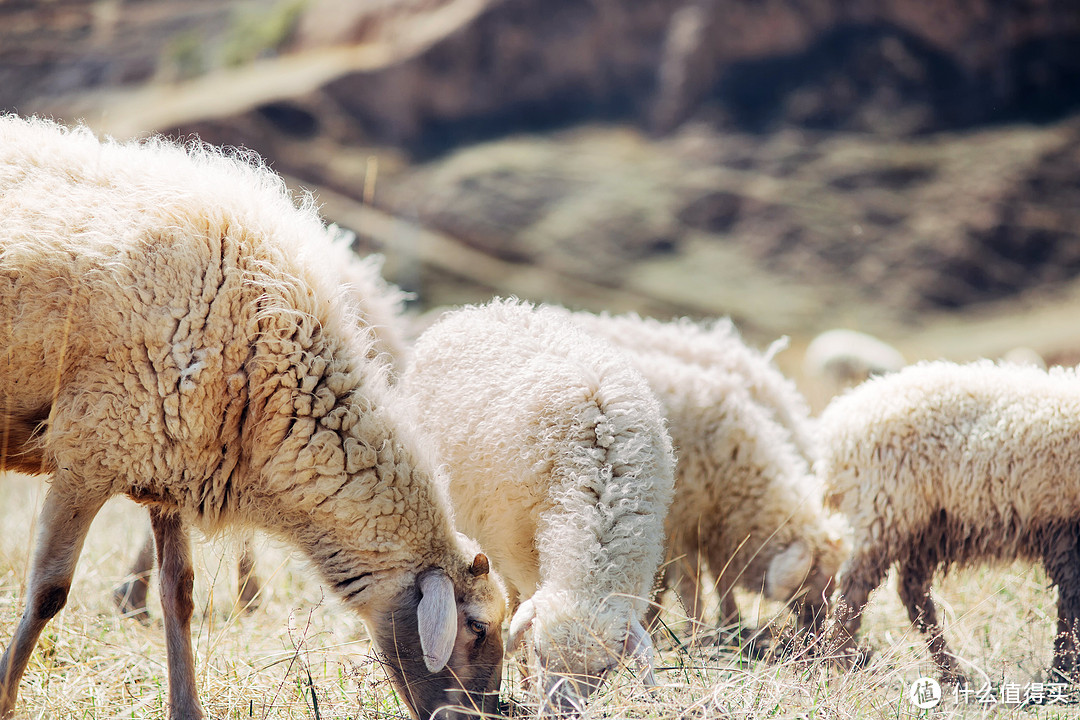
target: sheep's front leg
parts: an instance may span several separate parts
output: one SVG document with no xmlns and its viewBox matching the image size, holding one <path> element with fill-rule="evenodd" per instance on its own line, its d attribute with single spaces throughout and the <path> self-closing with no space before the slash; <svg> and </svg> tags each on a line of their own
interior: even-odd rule
<svg viewBox="0 0 1080 720">
<path fill-rule="evenodd" d="M 202 720 L 204 714 L 197 695 L 194 658 L 190 634 L 190 623 L 194 608 L 192 593 L 194 574 L 187 532 L 178 514 L 170 509 L 156 507 L 151 509 L 151 520 L 155 537 L 159 562 L 160 589 L 166 636 L 169 679 L 170 720 Z"/>
<path fill-rule="evenodd" d="M 720 602 L 718 629 L 722 637 L 726 630 L 737 630 L 741 628 L 741 617 L 734 593 L 734 589 L 742 568 L 732 567 L 733 560 L 728 543 L 717 537 L 707 538 L 705 550 L 705 560 L 714 577 L 714 589 Z M 695 558 L 695 581 L 701 586 L 699 578 L 702 568 L 701 558 Z"/>
<path fill-rule="evenodd" d="M 1058 585 L 1058 620 L 1054 646 L 1053 671 L 1066 682 L 1075 683 L 1080 680 L 1080 631 L 1080 588 Z M 1080 580 L 1074 576 L 1073 582 Z"/>
<path fill-rule="evenodd" d="M 705 627 L 704 598 L 702 591 L 702 564 L 696 554 L 696 550 L 690 549 L 696 556 L 688 556 L 677 560 L 678 564 L 669 575 L 668 585 L 673 588 L 693 624 L 695 633 Z"/>
<path fill-rule="evenodd" d="M 850 559 L 847 568 L 841 571 L 842 582 L 834 616 L 826 635 L 826 648 L 837 653 L 835 660 L 845 667 L 857 666 L 864 658 L 864 654 L 858 650 L 856 637 L 861 625 L 861 617 L 871 594 L 883 581 L 891 561 L 876 547 L 859 552 Z"/>
<path fill-rule="evenodd" d="M 105 500 L 87 502 L 85 497 L 76 500 L 60 489 L 62 482 L 57 479 L 48 493 L 39 518 L 39 531 L 29 581 L 29 591 L 25 609 L 13 639 L 0 660 L 0 718 L 6 718 L 13 713 L 19 684 L 33 650 L 44 627 L 65 605 L 78 558 L 91 523 Z"/>
<path fill-rule="evenodd" d="M 720 600 L 718 628 L 722 634 L 726 631 L 738 631 L 742 629 L 741 614 L 735 597 L 734 584 L 731 580 L 732 572 L 724 572 L 717 579 L 715 583 L 715 590 Z"/>
<path fill-rule="evenodd" d="M 697 529 L 676 528 L 669 539 L 666 563 L 662 567 L 663 578 L 662 587 L 673 590 L 691 622 L 691 631 L 694 636 L 705 627 L 705 622 L 701 582 L 702 560 Z"/>
<path fill-rule="evenodd" d="M 727 567 L 716 583 L 716 591 L 720 598 L 720 612 L 718 630 L 721 640 L 740 650 L 745 656 L 759 660 L 764 659 L 772 643 L 772 632 L 768 626 L 748 626 L 744 624 L 735 595 L 734 573 Z"/>
<path fill-rule="evenodd" d="M 937 554 L 930 548 L 922 547 L 916 549 L 919 554 L 908 558 L 899 569 L 899 594 L 907 610 L 911 621 L 927 638 L 929 650 L 935 662 L 941 671 L 945 680 L 955 682 L 962 678 L 956 659 L 947 646 L 942 628 L 937 620 L 936 609 L 930 594 L 933 573 L 938 563 Z"/>
<path fill-rule="evenodd" d="M 146 622 L 149 618 L 147 607 L 147 597 L 149 585 L 149 578 L 154 566 L 155 556 L 153 532 L 149 532 L 129 573 L 130 579 L 116 588 L 113 593 L 114 600 L 121 612 L 142 622 Z"/>
</svg>

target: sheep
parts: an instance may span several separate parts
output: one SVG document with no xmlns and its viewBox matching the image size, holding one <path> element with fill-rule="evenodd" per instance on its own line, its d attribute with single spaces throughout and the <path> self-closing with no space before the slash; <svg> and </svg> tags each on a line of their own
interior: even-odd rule
<svg viewBox="0 0 1080 720">
<path fill-rule="evenodd" d="M 897 371 L 906 365 L 906 360 L 901 352 L 884 341 L 865 333 L 847 329 L 832 329 L 817 335 L 808 345 L 804 355 L 803 374 L 809 386 L 809 393 L 817 410 L 823 409 L 831 398 L 873 376 L 882 375 Z"/>
<path fill-rule="evenodd" d="M 1039 352 L 1029 347 L 1023 346 L 1018 346 L 1012 348 L 1002 355 L 1001 359 L 1005 362 L 1020 365 L 1029 365 L 1043 369 L 1047 368 L 1046 362 Z"/>
<path fill-rule="evenodd" d="M 328 247 L 324 262 L 331 272 L 339 272 L 338 283 L 347 290 L 346 299 L 352 303 L 363 327 L 373 335 L 368 357 L 388 364 L 391 379 L 401 372 L 407 353 L 403 315 L 407 294 L 381 276 L 382 255 L 359 257 L 350 248 L 353 237 L 350 233 L 341 233 L 337 241 Z M 147 535 L 128 573 L 128 579 L 113 590 L 113 601 L 124 615 L 144 622 L 148 620 L 147 596 L 150 576 L 154 563 L 154 537 L 151 529 Z M 255 573 L 255 556 L 250 533 L 245 533 L 241 539 L 237 570 L 239 607 L 246 610 L 254 608 L 261 591 L 261 584 Z"/>
<path fill-rule="evenodd" d="M 913 624 L 926 634 L 933 659 L 947 679 L 960 678 L 958 661 L 947 647 L 929 591 L 935 570 L 984 562 L 1041 559 L 1059 595 L 1053 670 L 1066 678 L 1077 679 L 1078 621 L 1080 617 L 1080 499 L 1075 472 L 1080 460 L 1080 379 L 1074 369 L 1040 368 L 982 361 L 964 365 L 941 361 L 919 363 L 888 376 L 873 379 L 831 402 L 819 420 L 824 452 L 816 471 L 827 487 L 826 502 L 848 516 L 854 533 L 854 553 L 841 571 L 839 603 L 832 620 L 831 637 L 847 665 L 861 658 L 854 641 L 870 593 L 880 585 L 891 565 L 899 567 L 899 593 Z"/>
<path fill-rule="evenodd" d="M 373 340 L 322 263 L 336 233 L 322 224 L 309 196 L 298 205 L 279 179 L 254 157 L 232 156 L 202 145 L 179 146 L 162 139 L 125 143 L 97 140 L 89 129 L 0 115 L 0 347 L 5 350 L 0 382 L 0 447 L 6 469 L 52 476 L 41 513 L 24 614 L 0 662 L 0 718 L 13 714 L 19 682 L 43 627 L 65 604 L 77 558 L 91 521 L 108 497 L 122 493 L 148 507 L 155 535 L 168 654 L 170 719 L 204 718 L 196 689 L 190 633 L 193 573 L 187 529 L 196 524 L 210 533 L 233 525 L 271 532 L 303 552 L 327 586 L 363 619 L 394 683 L 414 718 L 427 718 L 442 705 L 493 706 L 500 682 L 505 594 L 476 545 L 458 534 L 383 364 L 368 359 Z"/>
<path fill-rule="evenodd" d="M 809 467 L 816 453 L 809 410 L 793 384 L 770 361 L 771 353 L 761 354 L 747 345 L 729 320 L 700 324 L 687 319 L 665 322 L 632 314 L 616 316 L 578 312 L 570 316 L 578 326 L 625 349 L 662 404 L 677 456 L 675 494 L 667 519 L 668 554 L 664 583 L 675 590 L 697 624 L 704 623 L 701 577 L 705 566 L 712 571 L 721 601 L 720 627 L 741 627 L 740 613 L 732 588 L 738 585 L 782 601 L 799 601 L 802 623 L 816 629 L 824 617 L 835 574 L 849 551 L 843 519 L 823 509 L 823 490 Z M 742 631 L 744 641 L 755 633 Z"/>
<path fill-rule="evenodd" d="M 458 526 L 480 543 L 505 582 L 515 609 L 507 647 L 525 644 L 529 674 L 541 692 L 541 710 L 562 712 L 577 709 L 624 656 L 647 668 L 645 682 L 652 683 L 652 645 L 640 619 L 663 554 L 663 521 L 672 496 L 674 458 L 659 406 L 646 384 L 616 349 L 569 326 L 555 309 L 510 299 L 497 299 L 483 306 L 468 306 L 445 314 L 419 337 L 401 384 L 413 401 L 417 419 L 446 471 L 447 488 Z"/>
</svg>

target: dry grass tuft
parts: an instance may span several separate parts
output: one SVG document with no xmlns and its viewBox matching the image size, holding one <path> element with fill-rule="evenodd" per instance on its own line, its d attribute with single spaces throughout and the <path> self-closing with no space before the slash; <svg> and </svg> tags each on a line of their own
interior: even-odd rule
<svg viewBox="0 0 1080 720">
<path fill-rule="evenodd" d="M 408 717 L 380 667 L 367 653 L 366 635 L 359 619 L 324 592 L 300 560 L 270 540 L 257 541 L 258 571 L 267 586 L 259 608 L 251 613 L 236 609 L 235 551 L 228 540 L 196 538 L 196 613 L 193 630 L 201 697 L 211 717 L 313 720 Z M 989 704 L 945 686 L 943 703 L 932 712 L 917 709 L 905 694 L 918 677 L 935 674 L 921 636 L 911 630 L 891 579 L 873 598 L 863 623 L 863 640 L 876 651 L 867 670 L 847 675 L 799 658 L 770 663 L 750 661 L 731 651 L 689 644 L 688 624 L 672 608 L 664 615 L 676 637 L 658 640 L 660 689 L 650 694 L 629 671 L 607 683 L 585 711 L 584 718 L 821 718 L 1010 717 L 1041 718 L 1076 717 L 1079 713 L 1064 705 L 1028 706 Z M 164 638 L 156 589 L 151 594 L 152 621 L 146 625 L 118 616 L 112 604 L 112 589 L 123 577 L 148 527 L 146 512 L 125 499 L 108 503 L 89 534 L 67 608 L 47 627 L 22 684 L 18 713 L 33 718 L 96 720 L 165 717 L 167 697 Z M 1056 612 L 1054 595 L 1042 570 L 1019 565 L 957 573 L 939 581 L 934 591 L 951 646 L 967 661 L 973 689 L 988 681 L 996 691 L 1046 679 Z M 36 514 L 46 488 L 42 481 L 9 474 L 0 476 L 0 637 L 6 645 L 21 614 Z M 518 712 L 530 709 L 514 663 L 507 663 L 505 694 L 523 703 Z M 753 622 L 779 610 L 776 606 L 742 594 L 738 600 Z"/>
</svg>

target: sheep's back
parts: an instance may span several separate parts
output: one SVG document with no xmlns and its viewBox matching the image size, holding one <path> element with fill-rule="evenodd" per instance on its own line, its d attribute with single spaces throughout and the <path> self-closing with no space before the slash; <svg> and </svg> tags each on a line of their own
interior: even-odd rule
<svg viewBox="0 0 1080 720">
<path fill-rule="evenodd" d="M 828 489 L 828 500 L 874 536 L 900 523 L 906 528 L 918 531 L 944 510 L 952 520 L 974 528 L 990 527 L 1023 529 L 1080 515 L 1080 482 L 1073 471 L 1080 461 L 1080 381 L 1073 370 L 1056 369 L 1048 373 L 1037 368 L 997 365 L 985 361 L 966 365 L 938 362 L 915 365 L 889 376 L 873 379 L 833 401 L 820 418 L 824 456 L 817 467 Z"/>
<path fill-rule="evenodd" d="M 790 435 L 792 441 L 808 462 L 812 461 L 817 450 L 808 405 L 791 380 L 785 377 L 772 362 L 769 354 L 764 354 L 747 345 L 731 321 L 725 318 L 701 323 L 685 318 L 664 322 L 651 318 L 643 318 L 635 314 L 615 315 L 579 312 L 572 315 L 575 322 L 585 330 L 607 340 L 639 357 L 654 354 L 663 361 L 674 362 L 697 367 L 706 372 L 737 376 L 756 402 L 769 409 Z M 646 373 L 651 384 L 655 380 Z"/>
<path fill-rule="evenodd" d="M 459 528 L 479 539 L 507 580 L 528 597 L 540 576 L 574 577 L 584 587 L 596 578 L 608 582 L 624 568 L 620 591 L 645 595 L 660 557 L 664 515 L 671 498 L 672 458 L 659 407 L 645 383 L 618 351 L 581 333 L 542 308 L 499 300 L 481 308 L 468 308 L 448 314 L 419 337 L 403 387 L 412 394 L 421 426 L 440 448 L 440 460 L 446 463 L 450 494 Z M 551 520 L 568 507 L 579 507 L 581 524 L 573 527 Z M 617 510 L 602 528 L 586 518 L 601 504 Z M 557 557 L 536 551 L 546 543 L 567 548 Z M 516 553 L 527 547 L 528 559 Z"/>
<path fill-rule="evenodd" d="M 333 336 L 342 350 L 356 331 L 340 300 L 341 290 L 317 266 L 318 257 L 332 242 L 309 202 L 296 206 L 279 179 L 257 163 L 202 147 L 182 148 L 161 140 L 125 144 L 98 141 L 87 129 L 67 130 L 47 122 L 0 116 L 0 194 L 5 210 L 0 217 L 0 296 L 8 321 L 0 329 L 9 359 L 0 387 L 15 403 L 48 411 L 56 388 L 61 411 L 53 413 L 47 441 L 53 463 L 78 468 L 87 482 L 111 483 L 112 491 L 159 498 L 212 510 L 224 508 L 241 444 L 251 440 L 240 425 L 246 412 L 250 422 L 258 409 L 293 415 L 293 392 L 284 376 L 313 359 L 302 352 Z M 253 373 L 260 375 L 262 387 L 253 388 Z M 274 397 L 289 407 L 270 407 Z"/>
</svg>

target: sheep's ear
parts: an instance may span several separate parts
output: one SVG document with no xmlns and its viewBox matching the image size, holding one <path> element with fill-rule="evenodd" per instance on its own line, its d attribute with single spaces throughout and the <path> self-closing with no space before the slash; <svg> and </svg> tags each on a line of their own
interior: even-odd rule
<svg viewBox="0 0 1080 720">
<path fill-rule="evenodd" d="M 487 556 L 482 553 L 477 553 L 474 558 L 469 570 L 470 574 L 475 577 L 483 576 L 489 573 L 489 562 Z"/>
<path fill-rule="evenodd" d="M 642 681 L 646 687 L 656 687 L 656 682 L 653 670 L 654 658 L 654 650 L 651 638 L 636 617 L 630 623 L 628 634 L 624 644 L 624 652 L 625 656 L 635 661 L 638 666 L 639 671 L 644 671 Z"/>
<path fill-rule="evenodd" d="M 515 651 L 523 640 L 526 633 L 535 618 L 535 606 L 530 598 L 521 604 L 511 620 L 509 637 L 506 651 L 511 652 Z"/>
<path fill-rule="evenodd" d="M 813 556 L 806 544 L 802 540 L 794 542 L 773 558 L 766 573 L 765 580 L 765 590 L 768 597 L 775 600 L 788 601 L 811 571 Z"/>
<path fill-rule="evenodd" d="M 430 672 L 439 672 L 447 663 L 453 650 L 457 634 L 458 616 L 453 585 L 448 575 L 442 569 L 426 573 L 419 578 L 418 585 L 422 596 L 417 609 L 419 637 L 425 663 Z"/>
</svg>

